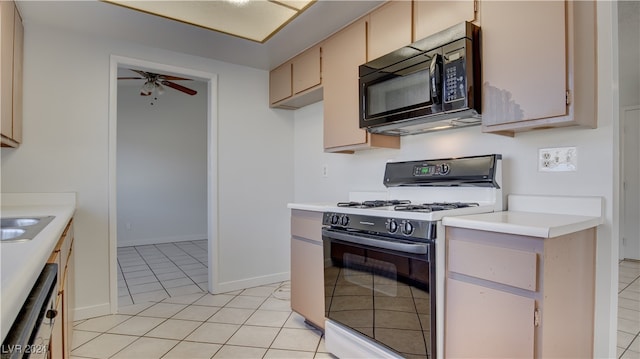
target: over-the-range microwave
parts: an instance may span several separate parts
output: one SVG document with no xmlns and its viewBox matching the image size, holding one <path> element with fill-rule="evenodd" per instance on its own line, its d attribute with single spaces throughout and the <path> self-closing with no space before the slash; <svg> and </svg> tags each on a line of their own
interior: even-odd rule
<svg viewBox="0 0 640 359">
<path fill-rule="evenodd" d="M 374 133 L 393 135 L 404 135 L 474 125 L 480 124 L 481 94 L 480 41 L 480 28 L 469 22 L 463 22 L 362 65 L 359 67 L 360 127 Z"/>
</svg>

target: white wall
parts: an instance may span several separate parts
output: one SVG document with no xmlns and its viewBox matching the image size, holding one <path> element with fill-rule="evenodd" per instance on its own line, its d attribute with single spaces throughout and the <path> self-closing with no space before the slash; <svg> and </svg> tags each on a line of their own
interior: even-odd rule
<svg viewBox="0 0 640 359">
<path fill-rule="evenodd" d="M 512 138 L 498 135 L 481 133 L 479 127 L 402 137 L 400 150 L 379 149 L 359 152 L 353 155 L 322 153 L 322 103 L 316 104 L 295 111 L 295 202 L 347 201 L 349 191 L 377 190 L 385 191 L 382 181 L 386 161 L 416 160 L 496 153 L 503 154 L 503 175 L 504 193 L 582 196 L 600 196 L 605 198 L 605 224 L 598 228 L 596 339 L 595 351 L 596 357 L 608 357 L 615 354 L 615 319 L 611 312 L 617 289 L 614 268 L 617 264 L 612 237 L 614 170 L 614 146 L 618 146 L 614 134 L 614 121 L 611 116 L 613 103 L 611 97 L 611 19 L 607 18 L 610 4 L 600 4 L 599 10 L 599 78 L 598 129 L 569 128 L 537 131 L 519 134 Z M 577 172 L 545 173 L 537 171 L 538 148 L 576 146 L 578 153 L 578 168 Z M 328 165 L 328 177 L 322 177 L 322 167 Z"/>
<path fill-rule="evenodd" d="M 207 83 L 198 81 L 182 83 L 198 92 L 192 96 L 167 88 L 163 95 L 141 96 L 140 91 L 143 80 L 120 80 L 118 87 L 117 154 L 117 182 L 118 246 L 126 246 L 203 239 L 207 239 L 207 97 Z"/>
<path fill-rule="evenodd" d="M 76 213 L 76 311 L 79 317 L 108 314 L 110 310 L 109 295 L 108 158 L 109 67 L 111 54 L 218 74 L 218 159 L 219 207 L 218 249 L 225 256 L 219 259 L 219 283 L 230 286 L 289 277 L 289 228 L 287 203 L 293 200 L 293 128 L 291 112 L 268 109 L 268 72 L 159 49 L 26 23 L 25 28 L 24 97 L 24 143 L 16 150 L 2 148 L 2 192 L 77 192 L 78 205 Z M 257 201 L 257 206 L 250 206 L 249 201 Z"/>
</svg>

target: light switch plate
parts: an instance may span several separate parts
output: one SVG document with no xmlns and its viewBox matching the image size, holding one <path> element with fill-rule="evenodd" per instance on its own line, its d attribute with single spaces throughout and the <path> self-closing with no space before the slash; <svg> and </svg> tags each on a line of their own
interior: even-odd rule
<svg viewBox="0 0 640 359">
<path fill-rule="evenodd" d="M 545 148 L 539 149 L 538 160 L 538 170 L 541 172 L 560 172 L 577 171 L 577 147 L 558 147 L 556 148 Z"/>
</svg>

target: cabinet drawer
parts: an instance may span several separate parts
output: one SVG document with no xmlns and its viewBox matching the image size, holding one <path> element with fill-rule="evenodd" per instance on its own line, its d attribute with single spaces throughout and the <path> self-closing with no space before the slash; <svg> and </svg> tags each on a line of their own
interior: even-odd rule
<svg viewBox="0 0 640 359">
<path fill-rule="evenodd" d="M 322 242 L 322 234 L 321 230 L 323 213 L 319 212 L 306 211 L 296 210 L 292 210 L 291 223 L 291 235 L 308 239 L 320 242 Z"/>
<path fill-rule="evenodd" d="M 537 291 L 537 253 L 529 252 L 507 248 L 492 246 L 457 240 L 450 240 L 448 250 L 448 270 L 465 275 L 532 291 Z"/>
</svg>

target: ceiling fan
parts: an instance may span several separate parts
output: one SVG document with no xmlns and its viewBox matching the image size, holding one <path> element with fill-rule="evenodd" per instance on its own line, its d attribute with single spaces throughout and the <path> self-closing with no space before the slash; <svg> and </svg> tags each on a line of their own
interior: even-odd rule
<svg viewBox="0 0 640 359">
<path fill-rule="evenodd" d="M 139 79 L 146 80 L 140 90 L 140 96 L 150 96 L 155 90 L 160 96 L 165 92 L 163 85 L 193 96 L 198 93 L 196 91 L 171 81 L 184 80 L 191 81 L 191 79 L 168 75 L 159 74 L 155 73 L 132 69 L 129 69 L 143 77 L 118 77 L 119 80 L 134 79 Z"/>
</svg>

